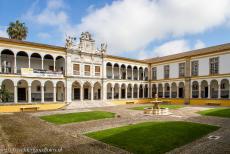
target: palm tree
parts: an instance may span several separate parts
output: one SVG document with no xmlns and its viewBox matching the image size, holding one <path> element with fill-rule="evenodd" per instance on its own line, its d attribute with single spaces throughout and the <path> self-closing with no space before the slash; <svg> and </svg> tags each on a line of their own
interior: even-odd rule
<svg viewBox="0 0 230 154">
<path fill-rule="evenodd" d="M 25 25 L 25 23 L 21 23 L 21 22 L 17 20 L 16 22 L 12 22 L 10 23 L 8 28 L 7 31 L 7 32 L 9 36 L 9 38 L 14 39 L 21 40 L 25 40 L 27 36 L 28 30 L 28 29 Z"/>
</svg>

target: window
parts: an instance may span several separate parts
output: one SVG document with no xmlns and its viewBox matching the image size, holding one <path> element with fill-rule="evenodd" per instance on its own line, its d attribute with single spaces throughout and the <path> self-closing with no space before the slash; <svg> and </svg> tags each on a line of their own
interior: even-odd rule
<svg viewBox="0 0 230 154">
<path fill-rule="evenodd" d="M 100 76 L 100 66 L 95 66 L 95 76 Z"/>
<path fill-rule="evenodd" d="M 198 76 L 198 68 L 199 64 L 198 61 L 192 61 L 192 65 L 191 63 L 192 67 L 191 72 L 192 70 L 191 75 L 194 76 Z"/>
<path fill-rule="evenodd" d="M 169 73 L 170 69 L 169 71 L 169 65 L 165 65 L 164 68 L 164 78 L 167 79 L 169 78 Z"/>
<path fill-rule="evenodd" d="M 80 75 L 80 64 L 73 64 L 73 74 L 76 75 Z"/>
<path fill-rule="evenodd" d="M 152 69 L 152 80 L 157 80 L 157 69 L 158 68 L 154 67 Z"/>
<path fill-rule="evenodd" d="M 90 65 L 85 65 L 85 76 L 90 76 Z"/>
<path fill-rule="evenodd" d="M 185 75 L 185 63 L 179 63 L 179 77 L 184 77 Z"/>
<path fill-rule="evenodd" d="M 211 75 L 216 74 L 218 74 L 219 70 L 219 58 L 217 57 L 213 58 L 211 58 L 209 59 L 210 67 L 210 73 Z"/>
</svg>

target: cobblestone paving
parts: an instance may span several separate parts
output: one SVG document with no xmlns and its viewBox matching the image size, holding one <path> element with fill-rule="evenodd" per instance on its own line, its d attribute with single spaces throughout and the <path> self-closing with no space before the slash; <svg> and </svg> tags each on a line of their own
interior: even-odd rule
<svg viewBox="0 0 230 154">
<path fill-rule="evenodd" d="M 49 134 L 56 131 L 56 137 L 64 139 L 72 144 L 68 145 L 61 142 L 62 146 L 65 148 L 69 147 L 70 148 L 74 147 L 75 151 L 77 149 L 77 153 L 129 153 L 123 150 L 100 142 L 82 135 L 87 132 L 95 131 L 137 123 L 149 121 L 185 121 L 201 123 L 220 126 L 220 129 L 202 138 L 179 148 L 173 150 L 168 153 L 194 154 L 199 153 L 205 154 L 222 153 L 230 153 L 230 118 L 221 118 L 215 117 L 201 116 L 195 112 L 209 108 L 207 107 L 196 107 L 186 106 L 177 110 L 170 110 L 171 115 L 163 116 L 155 116 L 144 115 L 143 111 L 137 110 L 131 110 L 132 107 L 139 106 L 138 103 L 134 105 L 122 105 L 110 107 L 105 107 L 85 109 L 66 110 L 54 111 L 49 111 L 33 113 L 28 113 L 21 116 L 17 116 L 17 121 L 22 121 L 23 124 L 29 121 L 34 123 L 33 129 L 37 129 L 34 132 L 40 131 L 42 134 L 42 130 L 47 129 L 43 134 Z M 85 122 L 75 123 L 60 125 L 56 125 L 45 122 L 41 120 L 36 116 L 39 116 L 53 114 L 61 114 L 75 112 L 93 111 L 91 110 L 107 111 L 116 113 L 116 118 L 110 119 L 104 119 L 96 120 Z M 218 140 L 211 139 L 213 140 L 208 139 L 209 135 L 221 136 Z M 33 139 L 33 134 L 34 133 L 30 134 Z M 1 139 L 0 144 L 1 146 Z"/>
</svg>

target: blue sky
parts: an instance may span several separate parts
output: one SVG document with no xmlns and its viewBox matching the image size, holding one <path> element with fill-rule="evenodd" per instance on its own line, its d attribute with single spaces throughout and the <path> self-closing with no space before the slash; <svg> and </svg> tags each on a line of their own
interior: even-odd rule
<svg viewBox="0 0 230 154">
<path fill-rule="evenodd" d="M 98 46 L 105 41 L 108 45 L 108 54 L 141 59 L 157 56 L 162 56 L 181 52 L 230 42 L 230 4 L 229 0 L 169 0 L 118 0 L 114 1 L 110 0 L 36 0 L 0 0 L 0 36 L 7 37 L 6 30 L 9 23 L 13 21 L 18 20 L 25 22 L 29 30 L 27 41 L 63 46 L 66 34 L 78 37 L 82 31 L 88 31 L 93 34 Z"/>
</svg>

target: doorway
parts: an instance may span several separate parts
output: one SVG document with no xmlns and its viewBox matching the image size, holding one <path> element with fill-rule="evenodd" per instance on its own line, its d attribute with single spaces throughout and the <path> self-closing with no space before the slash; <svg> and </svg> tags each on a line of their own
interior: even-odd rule
<svg viewBox="0 0 230 154">
<path fill-rule="evenodd" d="M 26 101 L 26 88 L 18 88 L 18 101 L 22 101 L 20 102 L 25 101 Z"/>
<path fill-rule="evenodd" d="M 184 96 L 184 89 L 183 88 L 179 88 L 179 98 L 183 98 Z"/>
<path fill-rule="evenodd" d="M 80 100 L 80 88 L 74 88 L 74 100 Z"/>
<path fill-rule="evenodd" d="M 89 92 L 88 88 L 85 88 L 84 91 L 84 99 L 89 99 Z"/>
</svg>

